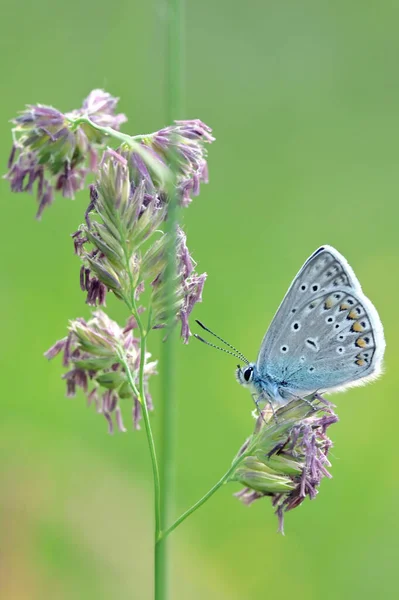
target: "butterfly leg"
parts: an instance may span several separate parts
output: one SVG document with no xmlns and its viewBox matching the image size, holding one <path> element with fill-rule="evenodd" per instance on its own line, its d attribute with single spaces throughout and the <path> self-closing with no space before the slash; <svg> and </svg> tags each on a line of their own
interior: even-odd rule
<svg viewBox="0 0 399 600">
<path fill-rule="evenodd" d="M 300 398 L 307 404 L 315 411 L 317 410 L 317 406 L 316 408 L 311 400 L 317 399 L 315 394 L 310 401 L 307 397 Z"/>
<path fill-rule="evenodd" d="M 278 423 L 277 415 L 275 411 L 274 406 L 270 398 L 267 397 L 267 400 L 271 408 L 273 415 L 275 421 L 277 425 Z"/>
<path fill-rule="evenodd" d="M 290 431 L 287 438 L 284 442 L 281 442 L 274 447 L 267 455 L 268 459 L 275 454 L 278 454 L 285 449 L 291 454 L 295 457 L 297 454 L 294 449 L 297 443 L 301 431 L 302 425 L 295 425 Z"/>
<path fill-rule="evenodd" d="M 280 442 L 273 447 L 266 455 L 269 460 L 274 454 L 278 454 L 284 450 L 290 440 L 289 436 L 284 442 Z"/>
<path fill-rule="evenodd" d="M 259 405 L 260 401 L 265 399 L 264 397 L 266 396 L 266 401 L 270 404 L 274 419 L 278 424 L 278 420 L 272 403 L 268 396 L 264 394 L 262 393 L 258 395 L 254 393 L 255 394 L 251 394 L 252 397 L 256 407 L 257 412 L 259 416 L 263 421 L 266 425 L 267 422 L 264 417 L 263 414 L 264 411 L 262 411 Z"/>
<path fill-rule="evenodd" d="M 326 399 L 322 397 L 319 393 L 315 393 L 314 398 L 326 405 L 327 407 L 331 408 L 335 408 L 336 405 L 335 405 Z"/>
<path fill-rule="evenodd" d="M 261 395 L 256 396 L 254 393 L 252 396 L 256 406 L 258 413 L 262 418 L 265 423 L 266 423 L 265 419 L 263 418 L 263 414 L 259 407 L 259 404 L 260 400 L 266 400 L 270 406 L 272 411 L 273 417 L 276 423 L 278 423 L 277 415 L 276 414 L 273 403 L 272 402 L 268 395 L 264 393 L 259 394 Z"/>
<path fill-rule="evenodd" d="M 251 394 L 251 395 L 256 407 L 256 411 L 257 411 L 259 417 L 262 418 L 263 421 L 266 425 L 266 422 L 263 416 L 263 412 L 260 408 L 259 403 L 260 400 L 260 396 L 256 394 Z"/>
</svg>

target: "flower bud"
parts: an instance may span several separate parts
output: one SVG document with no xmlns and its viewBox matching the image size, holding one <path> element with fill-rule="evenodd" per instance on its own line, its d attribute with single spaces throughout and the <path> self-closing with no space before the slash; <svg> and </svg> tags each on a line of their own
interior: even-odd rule
<svg viewBox="0 0 399 600">
<path fill-rule="evenodd" d="M 104 387 L 108 389 L 115 389 L 119 387 L 125 380 L 125 376 L 121 372 L 113 371 L 108 371 L 110 372 L 103 373 L 99 375 L 95 378 L 97 383 Z"/>
<path fill-rule="evenodd" d="M 114 340 L 98 327 L 95 319 L 88 323 L 86 323 L 83 319 L 79 319 L 71 322 L 69 328 L 70 332 L 73 333 L 81 349 L 97 356 L 109 356 L 114 357 L 116 348 L 117 340 Z"/>
<path fill-rule="evenodd" d="M 294 489 L 295 485 L 291 479 L 267 465 L 264 461 L 258 460 L 254 456 L 250 456 L 245 458 L 235 472 L 235 479 L 252 489 L 265 495 L 288 492 Z"/>
</svg>

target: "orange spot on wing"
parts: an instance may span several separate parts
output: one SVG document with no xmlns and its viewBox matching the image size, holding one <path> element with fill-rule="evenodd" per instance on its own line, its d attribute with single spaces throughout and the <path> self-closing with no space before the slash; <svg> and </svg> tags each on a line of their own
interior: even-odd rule
<svg viewBox="0 0 399 600">
<path fill-rule="evenodd" d="M 353 320 L 357 318 L 357 316 L 358 316 L 356 311 L 355 310 L 351 310 L 349 313 L 347 318 L 351 319 Z"/>
<path fill-rule="evenodd" d="M 356 340 L 356 344 L 358 347 L 365 348 L 367 345 L 366 341 L 362 338 L 361 337 Z"/>
<path fill-rule="evenodd" d="M 356 362 L 357 365 L 360 366 L 365 366 L 366 364 L 366 362 L 362 359 L 358 359 Z"/>
<path fill-rule="evenodd" d="M 333 300 L 331 298 L 327 298 L 326 302 L 325 300 L 324 308 L 327 309 L 331 309 L 333 306 Z"/>
<path fill-rule="evenodd" d="M 340 309 L 341 311 L 345 310 L 349 310 L 350 306 L 347 304 L 345 303 L 343 303 L 340 305 Z"/>
<path fill-rule="evenodd" d="M 357 323 L 354 323 L 351 329 L 356 332 L 362 332 L 364 329 L 360 323 L 359 322 L 355 322 Z"/>
</svg>

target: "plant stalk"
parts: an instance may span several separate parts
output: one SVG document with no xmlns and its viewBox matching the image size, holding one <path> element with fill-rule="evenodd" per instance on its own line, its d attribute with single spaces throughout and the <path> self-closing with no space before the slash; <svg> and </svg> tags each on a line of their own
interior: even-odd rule
<svg viewBox="0 0 399 600">
<path fill-rule="evenodd" d="M 87 116 L 81 116 L 76 118 L 67 117 L 73 128 L 83 125 L 87 125 L 93 129 L 101 133 L 105 136 L 117 140 L 121 145 L 130 149 L 139 154 L 155 173 L 163 184 L 167 184 L 170 179 L 170 173 L 168 168 L 163 165 L 157 160 L 155 160 L 153 155 L 147 149 L 145 144 L 150 141 L 155 134 L 154 133 L 148 134 L 131 136 L 107 126 L 100 126 L 93 121 Z"/>
<path fill-rule="evenodd" d="M 154 440 L 145 396 L 144 385 L 144 372 L 146 345 L 145 335 L 142 335 L 142 328 L 139 323 L 141 339 L 141 353 L 139 379 L 139 390 L 137 388 L 128 364 L 126 356 L 122 350 L 120 354 L 120 361 L 124 368 L 128 382 L 133 392 L 138 397 L 141 406 L 150 454 L 153 474 L 154 486 L 154 503 L 155 525 L 155 544 L 161 535 L 160 502 L 160 480 Z M 138 322 L 139 315 L 134 315 Z"/>
<path fill-rule="evenodd" d="M 176 233 L 178 218 L 177 211 L 176 174 L 173 168 L 174 157 L 172 157 L 172 170 L 174 174 L 173 180 L 170 185 L 170 200 L 167 223 L 168 244 L 167 253 L 168 260 L 166 269 L 167 279 L 166 287 L 167 303 L 167 341 L 163 344 L 161 366 L 162 364 L 162 405 L 160 451 L 161 517 L 161 530 L 166 529 L 169 522 L 173 519 L 175 480 L 175 464 L 176 416 L 177 412 L 175 384 L 176 378 L 176 345 L 172 330 L 172 326 L 175 318 L 173 307 L 175 266 Z M 182 71 L 183 49 L 183 0 L 166 0 L 167 29 L 166 34 L 166 88 L 165 92 L 166 104 L 166 121 L 172 124 L 175 119 L 182 119 L 182 101 L 183 75 Z M 155 600 L 166 600 L 170 597 L 169 580 L 169 546 L 166 535 L 157 541 L 155 552 Z"/>
<path fill-rule="evenodd" d="M 245 458 L 247 454 L 243 453 L 238 457 L 234 460 L 231 466 L 228 470 L 221 478 L 206 494 L 187 510 L 169 527 L 165 530 L 161 532 L 161 539 L 165 538 L 175 529 L 188 517 L 204 504 L 221 486 L 228 482 L 230 477 L 237 467 L 241 461 Z"/>
</svg>

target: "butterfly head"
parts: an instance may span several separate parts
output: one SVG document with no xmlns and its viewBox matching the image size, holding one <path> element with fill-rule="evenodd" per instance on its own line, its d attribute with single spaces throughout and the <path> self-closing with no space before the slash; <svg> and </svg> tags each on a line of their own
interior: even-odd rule
<svg viewBox="0 0 399 600">
<path fill-rule="evenodd" d="M 236 374 L 236 378 L 239 383 L 244 386 L 247 387 L 251 386 L 256 376 L 256 367 L 255 363 L 250 363 L 246 365 L 245 364 L 242 368 L 241 365 L 237 365 Z"/>
</svg>

